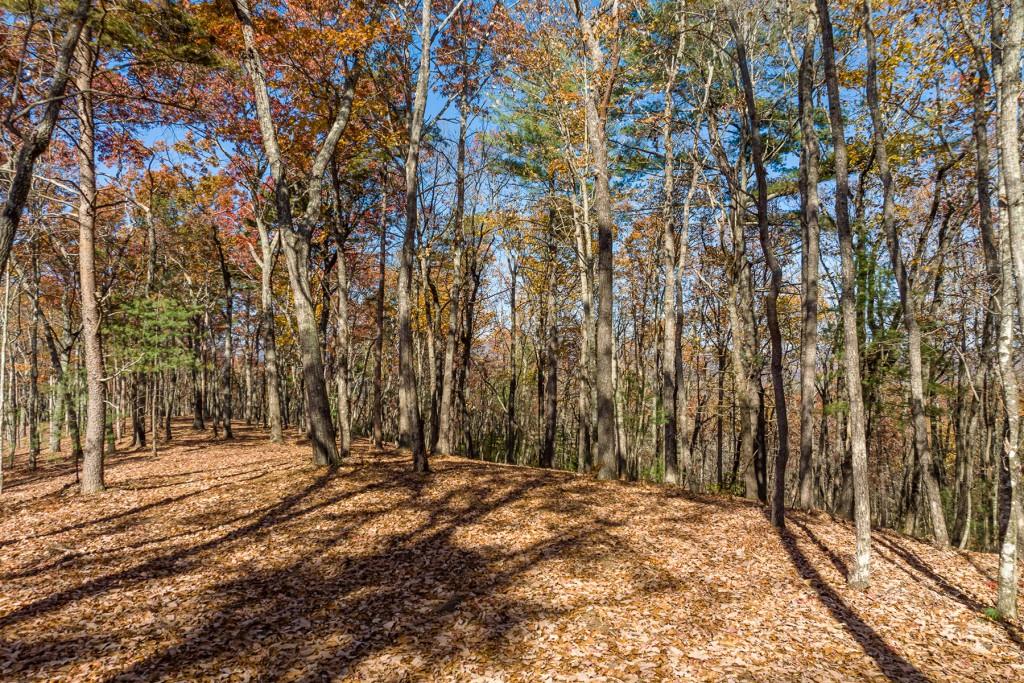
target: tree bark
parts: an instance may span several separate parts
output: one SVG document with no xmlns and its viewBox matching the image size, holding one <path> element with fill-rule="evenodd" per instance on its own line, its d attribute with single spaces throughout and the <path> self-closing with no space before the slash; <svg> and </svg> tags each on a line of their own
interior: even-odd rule
<svg viewBox="0 0 1024 683">
<path fill-rule="evenodd" d="M 382 186 L 381 206 L 382 210 L 379 243 L 378 277 L 375 313 L 374 366 L 373 409 L 373 434 L 374 446 L 380 450 L 383 446 L 383 353 L 384 331 L 384 306 L 387 245 L 387 198 L 386 191 Z"/>
<path fill-rule="evenodd" d="M 1020 465 L 1018 456 L 1019 410 L 1016 399 L 1016 376 L 1012 357 L 1013 339 L 1013 299 L 1016 294 L 1016 308 L 1024 324 L 1024 188 L 1022 184 L 1019 142 L 1019 99 L 1021 88 L 1021 46 L 1024 29 L 1024 0 L 1011 0 L 1005 27 L 994 31 L 993 43 L 998 46 L 994 60 L 997 64 L 998 126 L 1001 178 L 1005 206 L 1006 228 L 1001 231 L 1002 243 L 1001 271 L 1002 301 L 999 353 L 1008 427 L 1004 449 L 1010 484 L 1009 517 L 1001 544 L 997 608 L 1003 615 L 1013 618 L 1017 613 L 1017 559 L 1022 510 L 1021 501 Z M 1003 17 L 997 16 L 991 20 L 1001 25 Z"/>
<path fill-rule="evenodd" d="M 272 285 L 277 251 L 280 244 L 279 232 L 271 239 L 268 229 L 262 219 L 258 217 L 256 221 L 261 247 L 261 294 L 260 303 L 263 327 L 267 422 L 269 429 L 271 442 L 279 443 L 283 440 L 282 429 L 282 412 L 280 394 L 280 377 L 277 359 L 275 310 Z"/>
<path fill-rule="evenodd" d="M 453 273 L 449 299 L 449 319 L 444 351 L 441 391 L 438 414 L 439 421 L 437 450 L 443 454 L 452 453 L 454 441 L 452 431 L 453 425 L 452 412 L 456 354 L 456 343 L 458 332 L 460 297 L 463 288 L 462 275 L 463 265 L 464 235 L 463 226 L 465 209 L 466 153 L 467 118 L 465 85 L 462 86 L 459 98 L 459 130 L 457 148 L 455 202 L 453 221 L 454 234 L 453 243 Z"/>
<path fill-rule="evenodd" d="M 224 438 L 228 440 L 234 439 L 232 426 L 233 412 L 233 402 L 232 389 L 233 375 L 232 370 L 234 345 L 233 340 L 233 295 L 231 275 L 217 230 L 216 224 L 211 221 L 211 234 L 217 252 L 224 290 L 224 312 L 225 324 L 224 355 L 221 376 L 221 393 L 220 410 L 221 420 L 224 430 Z"/>
<path fill-rule="evenodd" d="M 97 493 L 104 489 L 104 461 L 105 397 L 103 374 L 103 361 L 100 334 L 100 310 L 96 292 L 95 235 L 96 202 L 95 133 L 92 87 L 94 56 L 89 29 L 85 29 L 77 50 L 78 65 L 75 75 L 75 84 L 78 91 L 77 108 L 80 129 L 77 150 L 79 173 L 79 274 L 81 291 L 82 339 L 87 388 L 85 443 L 80 486 L 83 494 Z"/>
<path fill-rule="evenodd" d="M 338 398 L 339 443 L 341 457 L 346 458 L 350 454 L 351 446 L 350 370 L 351 341 L 349 329 L 350 325 L 348 309 L 348 292 L 349 288 L 347 263 L 344 253 L 344 245 L 348 235 L 336 234 L 338 254 L 337 260 L 338 310 L 337 326 L 338 330 L 337 349 L 338 358 L 336 379 Z"/>
<path fill-rule="evenodd" d="M 801 131 L 801 166 L 800 173 L 802 252 L 801 398 L 800 427 L 800 455 L 798 488 L 799 506 L 806 510 L 815 506 L 813 469 L 814 447 L 814 407 L 817 394 L 815 383 L 816 373 L 820 251 L 819 246 L 819 145 L 814 123 L 814 109 L 813 94 L 815 78 L 814 57 L 816 32 L 816 20 L 812 17 L 808 23 L 798 76 L 798 94 Z"/>
<path fill-rule="evenodd" d="M 598 479 L 607 480 L 616 479 L 619 475 L 619 465 L 616 446 L 615 399 L 613 376 L 613 251 L 614 230 L 606 124 L 607 110 L 599 100 L 599 77 L 606 66 L 602 48 L 589 18 L 577 0 L 575 5 L 591 67 L 585 94 L 585 118 L 594 172 L 594 210 L 598 233 L 597 280 L 598 293 L 596 335 L 597 449 Z M 610 88 L 611 74 L 605 74 Z"/>
<path fill-rule="evenodd" d="M 663 442 L 665 473 L 664 482 L 676 486 L 681 480 L 679 465 L 678 430 L 678 383 L 680 376 L 677 366 L 680 354 L 680 335 L 677 329 L 679 315 L 677 299 L 679 287 L 677 261 L 677 242 L 674 199 L 675 189 L 674 179 L 675 165 L 673 135 L 674 113 L 674 84 L 685 41 L 682 6 L 677 9 L 678 33 L 676 51 L 666 68 L 666 81 L 663 89 L 662 138 L 664 161 L 663 165 L 661 254 L 664 273 L 664 289 L 662 319 L 663 330 L 660 386 L 663 427 Z"/>
<path fill-rule="evenodd" d="M 515 463 L 518 443 L 518 436 L 516 420 L 516 406 L 518 386 L 518 353 L 517 342 L 519 333 L 518 326 L 517 296 L 518 290 L 518 263 L 510 255 L 509 272 L 510 277 L 509 300 L 510 326 L 510 338 L 509 355 L 510 375 L 505 418 L 505 463 Z"/>
<path fill-rule="evenodd" d="M 759 240 L 770 275 L 770 287 L 765 306 L 771 353 L 770 371 L 772 380 L 777 428 L 778 450 L 776 455 L 774 488 L 772 497 L 771 518 L 774 525 L 780 528 L 784 526 L 784 508 L 785 476 L 789 453 L 789 426 L 783 374 L 783 353 L 781 332 L 778 317 L 778 299 L 782 285 L 782 269 L 775 253 L 774 241 L 771 236 L 768 220 L 768 190 L 764 148 L 760 128 L 760 122 L 743 34 L 733 15 L 730 20 L 736 42 L 737 58 L 743 89 L 750 131 L 751 151 L 755 172 L 757 191 L 756 203 Z M 760 450 L 762 459 L 767 457 L 762 438 Z"/>
<path fill-rule="evenodd" d="M 854 251 L 848 204 L 849 192 L 848 159 L 845 136 L 845 126 L 841 103 L 833 33 L 828 0 L 816 0 L 821 30 L 827 94 L 834 149 L 836 184 L 836 224 L 839 235 L 841 266 L 840 310 L 843 328 L 843 360 L 848 402 L 850 447 L 856 535 L 856 547 L 853 567 L 848 576 L 849 586 L 860 589 L 866 588 L 870 579 L 870 560 L 871 526 L 866 443 L 856 313 Z"/>
<path fill-rule="evenodd" d="M 415 243 L 417 230 L 418 166 L 430 70 L 430 48 L 431 0 L 423 0 L 420 31 L 421 50 L 415 94 L 409 120 L 409 136 L 405 167 L 405 199 L 406 223 L 400 257 L 398 304 L 400 386 L 401 442 L 412 449 L 414 471 L 419 472 L 429 471 L 419 406 L 417 374 L 413 356 L 412 303 L 413 266 L 415 261 Z"/>
</svg>

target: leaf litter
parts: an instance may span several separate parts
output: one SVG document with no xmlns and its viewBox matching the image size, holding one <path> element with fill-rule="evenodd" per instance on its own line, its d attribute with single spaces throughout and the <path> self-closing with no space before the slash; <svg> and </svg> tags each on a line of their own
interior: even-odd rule
<svg viewBox="0 0 1024 683">
<path fill-rule="evenodd" d="M 1024 642 L 1019 623 L 991 621 L 983 611 L 994 600 L 996 557 L 988 554 L 943 551 L 887 531 L 873 534 L 872 585 L 863 593 L 846 588 L 845 573 L 854 545 L 851 525 L 825 516 L 791 512 L 786 532 L 775 531 L 759 506 L 732 498 L 689 495 L 654 485 L 601 482 L 568 473 L 492 464 L 452 457 L 433 458 L 431 475 L 414 475 L 407 455 L 358 442 L 349 461 L 334 473 L 312 467 L 303 443 L 270 444 L 255 430 L 242 428 L 233 443 L 182 430 L 159 455 L 130 451 L 109 458 L 106 493 L 86 499 L 74 493 L 73 470 L 65 463 L 50 463 L 34 473 L 16 469 L 0 501 L 0 679 L 92 681 L 180 680 L 257 681 L 640 681 L 663 680 L 744 681 L 1024 681 Z"/>
</svg>

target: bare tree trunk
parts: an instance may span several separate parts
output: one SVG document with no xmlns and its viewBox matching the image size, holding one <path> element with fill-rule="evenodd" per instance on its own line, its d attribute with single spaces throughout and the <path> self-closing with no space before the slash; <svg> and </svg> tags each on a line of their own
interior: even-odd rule
<svg viewBox="0 0 1024 683">
<path fill-rule="evenodd" d="M 379 449 L 383 447 L 383 352 L 384 330 L 384 306 L 387 239 L 387 200 L 386 191 L 382 190 L 382 216 L 380 230 L 380 235 L 378 269 L 378 283 L 376 301 L 375 322 L 374 357 L 373 439 L 375 447 Z"/>
<path fill-rule="evenodd" d="M 413 354 L 413 335 L 411 314 L 413 269 L 418 216 L 417 212 L 418 190 L 418 165 L 430 70 L 430 46 L 431 0 L 423 0 L 420 31 L 421 49 L 416 88 L 413 105 L 409 120 L 409 139 L 405 163 L 406 223 L 400 258 L 398 294 L 399 353 L 401 389 L 399 396 L 402 432 L 400 440 L 412 450 L 414 471 L 426 473 L 429 469 L 420 415 L 416 369 Z"/>
<path fill-rule="evenodd" d="M 759 241 L 770 275 L 770 287 L 766 302 L 766 315 L 771 351 L 770 367 L 773 389 L 778 437 L 778 450 L 776 459 L 774 489 L 772 497 L 771 516 L 773 524 L 780 528 L 784 526 L 784 509 L 785 475 L 789 454 L 789 427 L 783 373 L 783 353 L 781 332 L 778 317 L 778 299 L 782 285 L 782 269 L 775 253 L 774 241 L 771 236 L 768 221 L 768 189 L 763 146 L 760 129 L 760 122 L 743 34 L 735 19 L 732 15 L 730 19 L 736 43 L 737 56 L 750 128 L 751 146 L 757 189 L 757 214 Z M 762 459 L 767 457 L 762 438 L 760 450 Z"/>
<path fill-rule="evenodd" d="M 999 352 L 1009 431 L 1004 447 L 1010 482 L 1010 511 L 1001 547 L 997 607 L 1002 614 L 1012 618 L 1017 615 L 1017 573 L 1018 537 L 1021 524 L 1021 490 L 1018 452 L 1019 424 L 1019 409 L 1017 404 L 1015 371 L 1012 357 L 1013 335 L 1013 293 L 1009 292 L 1015 282 L 1016 306 L 1024 324 L 1024 189 L 1022 185 L 1019 142 L 1019 99 L 1021 87 L 1020 54 L 1024 24 L 1024 0 L 1011 0 L 1005 30 L 999 28 L 993 32 L 993 42 L 999 46 L 995 59 L 997 66 L 998 120 L 1001 178 L 1005 201 L 1006 228 L 1002 232 L 1001 282 L 1003 286 Z M 1007 250 L 1012 261 L 1012 279 L 1007 259 Z M 998 25 L 1003 23 L 1000 15 L 991 19 Z"/>
<path fill-rule="evenodd" d="M 7 351 L 9 330 L 8 326 L 10 299 L 10 270 L 4 265 L 4 286 L 3 307 L 0 311 L 2 318 L 2 329 L 0 329 L 0 494 L 3 490 L 4 476 L 3 466 L 5 443 L 5 413 L 7 406 Z"/>
<path fill-rule="evenodd" d="M 1001 232 L 1001 305 L 998 347 L 999 366 L 1005 406 L 1007 428 L 1003 446 L 1003 455 L 1009 475 L 1009 511 L 1005 531 L 1001 542 L 997 596 L 997 608 L 1002 615 L 1014 619 L 1017 613 L 1018 551 L 1021 517 L 1018 444 L 1020 432 L 1018 385 L 1013 360 L 1013 316 L 1015 293 L 1013 279 L 1009 231 L 1004 228 Z"/>
<path fill-rule="evenodd" d="M 37 305 L 33 305 L 30 331 L 29 352 L 29 371 L 27 416 L 29 433 L 29 461 L 31 469 L 36 469 L 40 452 L 39 419 L 39 409 L 40 405 L 39 387 L 38 336 L 41 314 L 41 308 Z M 38 257 L 38 240 L 34 235 L 30 248 L 32 297 L 33 301 L 37 301 L 40 295 Z"/>
<path fill-rule="evenodd" d="M 870 578 L 871 525 L 863 399 L 861 381 L 855 293 L 856 279 L 852 233 L 850 226 L 848 203 L 849 193 L 848 160 L 845 136 L 845 126 L 840 95 L 832 25 L 827 0 L 816 0 L 821 30 L 826 83 L 835 159 L 836 189 L 836 223 L 839 235 L 841 263 L 841 282 L 840 309 L 843 327 L 844 353 L 844 370 L 848 399 L 850 444 L 854 501 L 854 516 L 856 531 L 856 548 L 853 568 L 847 581 L 852 588 L 867 588 Z"/>
<path fill-rule="evenodd" d="M 519 371 L 517 342 L 519 333 L 518 326 L 517 296 L 518 288 L 518 263 L 510 258 L 509 268 L 510 276 L 509 302 L 510 320 L 510 345 L 509 349 L 510 367 L 510 373 L 509 386 L 506 407 L 505 434 L 505 463 L 516 463 L 516 452 L 518 444 L 518 437 L 516 421 L 516 407 Z"/>
<path fill-rule="evenodd" d="M 455 209 L 453 219 L 454 234 L 453 245 L 453 274 L 449 300 L 449 322 L 444 351 L 441 391 L 438 414 L 439 425 L 437 450 L 443 454 L 451 453 L 454 440 L 452 435 L 453 421 L 452 411 L 456 353 L 456 341 L 458 337 L 459 309 L 459 301 L 463 286 L 462 278 L 464 241 L 463 225 L 465 209 L 466 151 L 467 119 L 465 87 L 462 88 L 459 99 L 459 131 L 456 168 Z"/>
<path fill-rule="evenodd" d="M 296 328 L 302 365 L 309 434 L 313 450 L 313 463 L 322 466 L 337 466 L 340 462 L 328 398 L 319 335 L 315 317 L 309 273 L 309 254 L 312 228 L 320 219 L 322 206 L 321 189 L 324 175 L 349 121 L 359 73 L 358 61 L 351 68 L 339 93 L 334 118 L 315 155 L 306 183 L 306 205 L 301 217 L 293 218 L 291 190 L 284 162 L 280 151 L 265 72 L 256 44 L 255 32 L 248 0 L 234 0 L 235 14 L 239 21 L 245 46 L 243 63 L 252 83 L 256 111 L 264 149 L 274 182 L 277 219 L 280 223 L 296 318 Z"/>
<path fill-rule="evenodd" d="M 79 270 L 83 327 L 82 340 L 86 372 L 87 394 L 85 445 L 80 485 L 82 493 L 89 494 L 104 490 L 104 464 L 105 394 L 103 380 L 103 361 L 100 337 L 100 311 L 96 294 L 95 235 L 96 190 L 95 167 L 95 124 L 93 107 L 92 80 L 94 61 L 90 32 L 86 28 L 82 40 L 78 42 L 75 84 L 78 91 L 77 106 L 80 130 L 77 147 L 80 197 L 78 209 L 79 231 Z"/>
<path fill-rule="evenodd" d="M 350 366 L 351 345 L 349 328 L 348 299 L 349 286 L 347 264 L 344 252 L 345 237 L 338 235 L 337 240 L 338 255 L 337 260 L 338 312 L 337 326 L 338 330 L 337 351 L 338 359 L 336 379 L 338 398 L 338 413 L 340 445 L 341 458 L 347 458 L 351 449 L 351 425 L 352 421 L 350 403 Z"/>
<path fill-rule="evenodd" d="M 681 378 L 677 368 L 680 352 L 680 335 L 677 329 L 679 315 L 677 297 L 679 287 L 677 261 L 677 242 L 674 199 L 675 189 L 674 178 L 675 168 L 673 136 L 674 110 L 674 84 L 685 41 L 683 26 L 684 16 L 681 5 L 677 11 L 678 34 L 676 51 L 666 69 L 666 82 L 663 89 L 662 138 L 664 159 L 663 170 L 663 180 L 661 254 L 664 273 L 664 289 L 662 318 L 663 330 L 660 386 L 663 425 L 664 482 L 675 486 L 681 482 L 677 434 L 678 430 L 678 382 Z"/>
<path fill-rule="evenodd" d="M 551 468 L 554 464 L 557 430 L 558 325 L 556 296 L 557 280 L 557 258 L 554 233 L 556 216 L 553 206 L 548 216 L 548 246 L 546 294 L 546 325 L 543 349 L 540 353 L 544 370 L 543 375 L 542 430 L 543 430 L 539 461 L 540 467 Z M 552 194 L 551 199 L 553 202 L 554 179 L 552 179 Z"/>
<path fill-rule="evenodd" d="M 801 171 L 800 175 L 802 247 L 802 289 L 801 372 L 800 453 L 798 503 L 802 509 L 815 507 L 813 466 L 814 448 L 814 407 L 817 394 L 815 383 L 816 374 L 819 279 L 819 196 L 818 192 L 819 172 L 819 143 L 814 123 L 814 110 L 813 93 L 815 78 L 814 60 L 816 29 L 816 20 L 812 17 L 808 23 L 798 76 L 798 93 L 801 130 Z"/>
<path fill-rule="evenodd" d="M 581 177 L 579 181 L 581 205 L 581 215 L 577 215 L 574 207 L 574 227 L 580 291 L 582 307 L 580 329 L 580 357 L 578 401 L 579 425 L 578 470 L 582 472 L 589 471 L 592 466 L 594 421 L 592 417 L 595 407 L 593 399 L 595 386 L 594 377 L 594 353 L 593 282 L 591 248 L 591 231 L 589 219 L 589 190 Z"/>
<path fill-rule="evenodd" d="M 55 454 L 61 452 L 61 438 L 63 427 L 63 415 L 64 411 L 63 392 L 60 384 L 59 371 L 55 367 L 51 378 L 50 392 L 52 404 L 51 405 L 49 441 L 49 448 L 50 452 Z"/>
<path fill-rule="evenodd" d="M 577 1 L 575 5 L 591 67 L 584 98 L 586 126 L 593 161 L 594 181 L 594 210 L 598 233 L 597 278 L 598 296 L 596 342 L 597 434 L 598 479 L 609 480 L 619 477 L 619 465 L 616 446 L 615 399 L 613 376 L 613 252 L 614 222 L 612 211 L 606 125 L 607 109 L 598 90 L 602 73 L 608 67 L 598 38 L 586 13 Z M 610 74 L 605 74 L 609 82 L 605 85 L 610 88 Z"/>
<path fill-rule="evenodd" d="M 198 431 L 205 431 L 205 416 L 202 383 L 203 372 L 201 368 L 203 359 L 203 338 L 202 319 L 197 315 L 192 318 L 191 344 L 193 356 L 193 362 L 190 369 L 192 384 L 192 429 Z M 137 440 L 137 436 L 133 435 L 133 443 Z M 134 396 L 134 387 L 131 394 Z M 132 379 L 133 386 L 136 381 Z M 134 397 L 131 401 L 134 405 Z"/>
<path fill-rule="evenodd" d="M 211 221 L 211 232 L 218 256 L 224 291 L 225 302 L 224 307 L 225 326 L 224 355 L 221 379 L 221 392 L 220 411 L 224 432 L 224 438 L 228 440 L 234 439 L 232 426 L 233 410 L 232 384 L 233 380 L 232 366 L 233 362 L 233 295 L 231 275 L 223 251 L 215 223 Z"/>
<path fill-rule="evenodd" d="M 272 283 L 277 250 L 280 243 L 280 233 L 275 233 L 272 240 L 263 220 L 258 216 L 256 222 L 258 228 L 261 250 L 261 297 L 260 301 L 264 339 L 264 350 L 267 422 L 269 426 L 271 443 L 279 443 L 283 440 L 282 429 L 282 412 L 280 396 L 280 379 L 277 358 L 275 309 L 274 305 Z"/>
</svg>

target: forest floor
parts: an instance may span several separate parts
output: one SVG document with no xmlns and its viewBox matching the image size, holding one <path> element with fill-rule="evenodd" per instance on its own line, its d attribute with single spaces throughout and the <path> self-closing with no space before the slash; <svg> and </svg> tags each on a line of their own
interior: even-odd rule
<svg viewBox="0 0 1024 683">
<path fill-rule="evenodd" d="M 982 613 L 994 598 L 995 556 L 938 550 L 892 533 L 874 533 L 872 587 L 864 593 L 847 589 L 843 574 L 854 544 L 851 526 L 820 515 L 791 514 L 787 532 L 777 533 L 756 505 L 724 497 L 695 497 L 654 485 L 597 482 L 574 474 L 489 464 L 458 458 L 434 458 L 430 476 L 413 475 L 408 456 L 358 443 L 351 461 L 333 474 L 310 466 L 308 447 L 293 440 L 275 447 L 256 430 L 241 428 L 234 442 L 210 441 L 183 428 L 155 459 L 147 452 L 119 453 L 108 460 L 108 492 L 86 499 L 74 492 L 74 470 L 67 462 L 45 462 L 32 474 L 20 462 L 0 500 L 0 680 L 350 680 L 403 681 L 690 680 L 825 681 L 867 680 L 1024 681 L 1024 639 L 1018 625 L 991 621 Z"/>
</svg>

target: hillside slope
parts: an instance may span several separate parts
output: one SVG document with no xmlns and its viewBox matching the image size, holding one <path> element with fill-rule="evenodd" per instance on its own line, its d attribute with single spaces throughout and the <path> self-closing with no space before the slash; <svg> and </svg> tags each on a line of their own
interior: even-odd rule
<svg viewBox="0 0 1024 683">
<path fill-rule="evenodd" d="M 1024 644 L 1015 625 L 993 623 L 980 613 L 994 596 L 995 557 L 935 550 L 891 533 L 875 534 L 873 586 L 866 594 L 847 590 L 842 570 L 854 543 L 850 527 L 824 518 L 794 514 L 786 535 L 773 530 L 758 507 L 725 498 L 691 498 L 661 487 L 598 482 L 575 475 L 446 458 L 433 460 L 434 474 L 416 477 L 403 455 L 376 453 L 362 442 L 349 464 L 333 475 L 310 467 L 304 445 L 272 446 L 255 432 L 243 430 L 235 443 L 213 443 L 183 431 L 177 444 L 153 459 L 143 452 L 114 456 L 108 473 L 109 492 L 88 500 L 71 493 L 68 466 L 52 465 L 30 478 L 18 474 L 0 500 L 0 678 L 7 680 L 468 680 L 813 680 L 1024 680 Z"/>
</svg>

